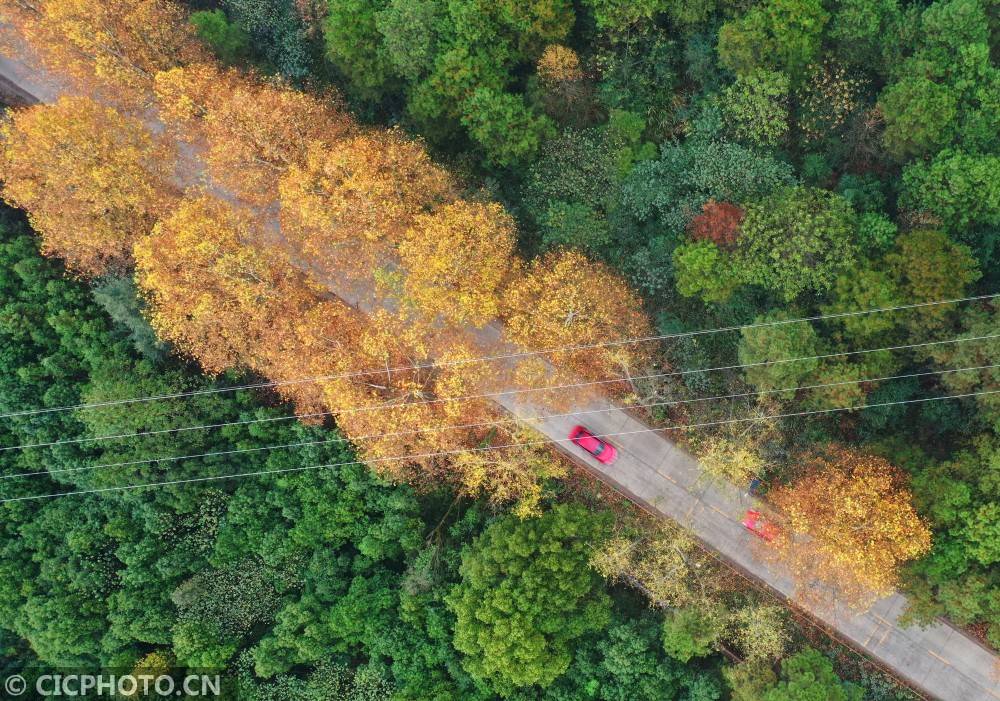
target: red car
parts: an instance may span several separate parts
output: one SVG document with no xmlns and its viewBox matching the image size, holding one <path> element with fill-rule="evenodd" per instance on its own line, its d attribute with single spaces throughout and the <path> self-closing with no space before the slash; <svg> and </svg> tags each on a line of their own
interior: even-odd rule
<svg viewBox="0 0 1000 701">
<path fill-rule="evenodd" d="M 742 523 L 749 531 L 766 541 L 770 542 L 778 535 L 779 529 L 776 525 L 764 518 L 760 512 L 756 510 L 748 510 L 745 515 Z"/>
<path fill-rule="evenodd" d="M 614 446 L 598 438 L 583 426 L 577 425 L 570 431 L 569 438 L 572 442 L 581 447 L 589 453 L 597 460 L 605 464 L 611 464 L 617 459 L 617 451 Z"/>
</svg>

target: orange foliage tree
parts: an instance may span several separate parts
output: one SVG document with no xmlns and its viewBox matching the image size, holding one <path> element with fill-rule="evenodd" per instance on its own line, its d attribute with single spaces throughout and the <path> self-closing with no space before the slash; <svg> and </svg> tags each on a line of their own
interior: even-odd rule
<svg viewBox="0 0 1000 701">
<path fill-rule="evenodd" d="M 73 77 L 81 89 L 100 91 L 105 98 L 119 100 L 132 104 L 146 104 L 155 73 L 187 63 L 207 59 L 207 54 L 187 20 L 187 11 L 170 0 L 7 0 L 2 9 L 3 17 L 18 38 L 29 44 L 49 69 Z"/>
<path fill-rule="evenodd" d="M 495 319 L 499 311 L 499 291 L 511 266 L 515 243 L 515 225 L 511 217 L 497 203 L 483 204 L 459 200 L 430 213 L 417 216 L 399 248 L 400 261 L 406 272 L 404 291 L 406 300 L 417 308 L 421 314 L 431 317 L 439 317 L 449 324 L 482 326 Z"/>
<path fill-rule="evenodd" d="M 150 232 L 157 217 L 174 196 L 168 182 L 173 154 L 154 139 L 142 123 L 86 98 L 64 97 L 54 104 L 36 106 L 14 113 L 12 120 L 4 126 L 0 168 L 4 182 L 3 199 L 27 211 L 33 227 L 42 236 L 44 252 L 65 258 L 70 268 L 85 275 L 99 275 L 126 260 L 135 241 Z"/>
<path fill-rule="evenodd" d="M 473 350 L 455 342 L 447 355 L 433 360 L 420 330 L 406 320 L 385 310 L 381 310 L 370 316 L 370 321 L 358 336 L 353 359 L 356 366 L 367 372 L 351 377 L 354 390 L 332 395 L 327 400 L 336 409 L 343 412 L 339 421 L 351 435 L 381 435 L 379 439 L 366 443 L 366 455 L 381 457 L 452 450 L 463 446 L 471 431 L 467 428 L 444 430 L 444 427 L 486 422 L 493 416 L 486 401 L 449 400 L 479 393 L 485 376 L 482 368 L 461 361 L 475 356 Z M 358 411 L 348 408 L 356 405 L 367 407 Z M 433 461 L 414 461 L 430 467 Z"/>
<path fill-rule="evenodd" d="M 213 65 L 198 64 L 162 72 L 155 77 L 155 90 L 162 121 L 175 133 L 187 140 L 203 140 L 207 149 L 204 156 L 210 174 L 217 183 L 252 203 L 267 204 L 277 198 L 277 181 L 291 165 L 304 166 L 308 145 L 318 141 L 335 142 L 345 137 L 352 129 L 351 121 L 333 94 L 313 94 L 296 90 L 279 82 L 265 81 L 255 76 L 221 70 Z"/>
<path fill-rule="evenodd" d="M 174 343 L 198 360 L 208 372 L 217 372 L 239 365 L 256 368 L 260 351 L 317 302 L 319 290 L 276 249 L 262 246 L 251 215 L 220 199 L 205 195 L 196 195 L 183 200 L 171 214 L 156 224 L 152 235 L 135 245 L 136 278 L 151 303 L 150 320 L 161 337 Z"/>
<path fill-rule="evenodd" d="M 454 199 L 454 186 L 447 172 L 433 164 L 423 147 L 395 131 L 362 134 L 327 144 L 312 143 L 304 165 L 290 167 L 280 183 L 282 230 L 312 262 L 328 272 L 369 277 L 372 269 L 386 261 L 401 242 L 416 216 Z"/>
<path fill-rule="evenodd" d="M 602 264 L 592 262 L 576 251 L 562 251 L 544 255 L 532 262 L 524 272 L 515 275 L 502 296 L 506 336 L 519 346 L 532 350 L 601 344 L 605 342 L 649 336 L 650 330 L 639 300 L 623 281 Z M 635 366 L 646 360 L 649 344 L 622 344 L 557 352 L 548 355 L 554 363 L 588 377 L 610 379 L 616 376 L 625 379 Z"/>
<path fill-rule="evenodd" d="M 489 363 L 469 362 L 479 354 L 475 348 L 453 339 L 446 351 L 432 358 L 421 334 L 409 320 L 380 310 L 360 334 L 353 359 L 357 367 L 368 371 L 334 383 L 325 383 L 327 404 L 337 413 L 338 424 L 357 444 L 361 454 L 379 473 L 395 480 L 430 486 L 446 481 L 468 495 L 484 495 L 496 502 L 517 501 L 521 513 L 533 513 L 541 496 L 541 483 L 545 478 L 563 474 L 563 468 L 538 446 L 517 447 L 538 437 L 519 427 L 483 394 L 495 389 L 496 371 Z"/>
<path fill-rule="evenodd" d="M 376 469 L 394 478 L 448 480 L 467 493 L 519 501 L 522 514 L 537 509 L 543 479 L 563 473 L 546 448 L 507 445 L 540 440 L 480 395 L 507 387 L 504 368 L 471 361 L 486 351 L 459 327 L 485 325 L 499 313 L 508 319 L 511 340 L 528 347 L 582 344 L 648 333 L 638 302 L 619 279 L 575 253 L 552 254 L 526 268 L 514 259 L 514 223 L 499 205 L 461 201 L 453 178 L 432 162 L 423 146 L 395 131 L 359 130 L 333 95 L 302 93 L 274 80 L 216 67 L 193 36 L 183 11 L 169 0 L 6 0 L 3 18 L 54 70 L 70 74 L 99 99 L 143 110 L 141 118 L 162 123 L 168 136 L 191 144 L 181 165 L 136 121 L 82 100 L 20 114 L 7 129 L 3 160 L 9 200 L 28 209 L 51 251 L 65 255 L 79 271 L 97 274 L 134 249 L 137 282 L 149 301 L 151 322 L 159 334 L 199 361 L 209 373 L 244 366 L 277 382 L 276 389 L 305 413 L 332 412 L 369 459 L 388 459 Z M 311 275 L 371 279 L 373 273 L 401 301 L 366 317 L 332 297 Z M 568 368 L 595 375 L 628 370 L 644 353 L 625 346 L 553 356 Z M 166 184 L 173 175 L 186 183 L 201 178 L 203 163 L 212 185 L 227 191 L 218 197 L 195 191 L 180 201 Z M 280 204 L 280 233 L 259 217 Z M 471 445 L 498 451 L 461 452 Z"/>
<path fill-rule="evenodd" d="M 931 543 L 931 532 L 914 510 L 904 474 L 884 459 L 841 448 L 833 448 L 827 454 L 810 456 L 806 461 L 804 475 L 789 485 L 773 490 L 768 497 L 784 517 L 784 526 L 773 544 L 779 559 L 790 566 L 803 593 L 812 585 L 823 586 L 843 601 L 863 607 L 894 590 L 900 565 L 927 553 Z"/>
</svg>

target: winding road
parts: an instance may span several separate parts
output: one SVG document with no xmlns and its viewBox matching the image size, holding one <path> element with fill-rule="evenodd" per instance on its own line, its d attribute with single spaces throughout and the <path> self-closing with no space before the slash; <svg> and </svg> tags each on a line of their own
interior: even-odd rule
<svg viewBox="0 0 1000 701">
<path fill-rule="evenodd" d="M 786 573 L 756 558 L 752 549 L 753 537 L 740 524 L 743 513 L 755 503 L 734 486 L 707 480 L 696 460 L 659 432 L 654 432 L 624 410 L 602 400 L 590 400 L 574 407 L 581 414 L 529 421 L 540 414 L 565 413 L 534 404 L 524 395 L 510 394 L 497 400 L 507 411 L 533 425 L 570 458 L 648 510 L 686 526 L 706 546 L 741 571 L 787 599 L 793 595 L 793 583 Z M 865 653 L 925 695 L 947 701 L 1000 701 L 1000 658 L 957 629 L 941 621 L 925 627 L 902 627 L 898 620 L 908 604 L 904 596 L 895 594 L 878 601 L 870 610 L 860 613 L 843 608 L 809 608 L 796 604 L 844 642 Z M 16 105 L 55 100 L 61 92 L 59 84 L 39 68 L 10 56 L 0 56 L 0 95 Z M 564 441 L 571 427 L 582 422 L 597 434 L 627 434 L 613 440 L 620 450 L 620 457 L 611 467 L 595 462 Z M 358 296 L 332 285 L 332 291 L 350 304 L 364 305 Z"/>
</svg>

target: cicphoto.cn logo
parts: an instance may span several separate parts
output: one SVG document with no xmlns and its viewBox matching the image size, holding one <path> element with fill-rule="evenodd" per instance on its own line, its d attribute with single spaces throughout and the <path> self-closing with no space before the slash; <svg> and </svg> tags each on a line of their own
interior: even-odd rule
<svg viewBox="0 0 1000 701">
<path fill-rule="evenodd" d="M 210 698 L 220 696 L 222 687 L 220 676 L 208 674 L 190 674 L 178 677 L 162 674 L 75 674 L 42 674 L 31 682 L 19 675 L 12 675 L 5 678 L 2 685 L 6 698 L 93 698 L 106 697 L 110 698 L 201 697 Z"/>
</svg>

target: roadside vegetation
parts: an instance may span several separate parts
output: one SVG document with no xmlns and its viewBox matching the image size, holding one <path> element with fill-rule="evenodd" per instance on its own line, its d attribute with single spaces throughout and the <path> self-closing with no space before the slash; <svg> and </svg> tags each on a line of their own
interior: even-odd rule
<svg viewBox="0 0 1000 701">
<path fill-rule="evenodd" d="M 14 214 L 5 215 L 4 414 L 263 380 L 274 389 L 6 418 L 4 473 L 40 473 L 0 483 L 4 498 L 334 463 L 334 468 L 4 504 L 3 641 L 16 664 L 182 665 L 233 670 L 246 692 L 264 698 L 466 698 L 885 699 L 906 697 L 817 640 L 768 597 L 738 586 L 679 529 L 649 523 L 575 473 L 482 394 L 530 386 L 544 407 L 565 407 L 588 395 L 558 389 L 584 377 L 686 443 L 716 479 L 762 482 L 780 534 L 760 550 L 790 566 L 805 590 L 825 582 L 855 607 L 902 587 L 916 622 L 942 615 L 1000 647 L 1000 517 L 995 476 L 1000 459 L 1000 401 L 996 391 L 1000 236 L 1000 71 L 996 63 L 997 12 L 984 0 L 924 3 L 794 0 L 443 2 L 436 0 L 226 0 L 182 6 L 165 0 L 6 0 L 3 16 L 69 89 L 58 102 L 13 112 L 3 128 L 3 199 L 26 213 L 45 260 Z M 662 334 L 662 342 L 572 350 L 485 367 L 487 327 L 497 321 L 506 347 L 522 353 Z M 174 427 L 232 421 L 221 431 L 167 432 Z M 159 431 L 157 435 L 107 443 L 93 437 Z M 297 414 L 307 419 L 241 422 Z"/>
</svg>

